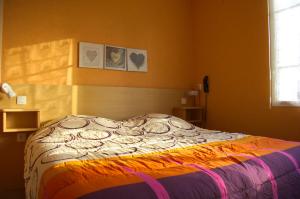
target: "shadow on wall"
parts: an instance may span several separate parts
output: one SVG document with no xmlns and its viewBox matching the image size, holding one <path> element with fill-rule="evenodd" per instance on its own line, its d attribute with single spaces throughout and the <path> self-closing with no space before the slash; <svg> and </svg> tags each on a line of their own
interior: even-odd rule
<svg viewBox="0 0 300 199">
<path fill-rule="evenodd" d="M 3 80 L 14 84 L 48 84 L 71 85 L 72 83 L 73 52 L 73 43 L 74 43 L 72 39 L 64 39 L 55 41 L 47 42 L 26 46 L 13 48 L 4 50 L 2 76 L 3 76 Z"/>
<path fill-rule="evenodd" d="M 2 76 L 3 81 L 11 83 L 18 96 L 27 96 L 27 104 L 24 106 L 17 105 L 15 99 L 10 99 L 1 94 L 0 97 L 0 108 L 35 108 L 40 109 L 42 113 L 41 118 L 42 121 L 50 120 L 58 117 L 72 113 L 72 107 L 69 105 L 72 104 L 72 76 L 74 61 L 73 49 L 74 45 L 73 39 L 65 39 L 55 41 L 47 42 L 26 46 L 13 48 L 4 50 Z"/>
<path fill-rule="evenodd" d="M 27 96 L 27 105 L 17 105 L 15 98 L 10 99 L 2 94 L 0 94 L 0 108 L 35 108 L 41 110 L 41 121 L 43 122 L 59 118 L 66 115 L 75 114 L 80 114 L 97 115 L 114 119 L 124 119 L 137 114 L 142 114 L 150 112 L 161 112 L 171 114 L 171 111 L 174 106 L 180 106 L 180 99 L 186 91 L 183 89 L 163 89 L 112 87 L 90 86 L 77 86 L 73 85 L 73 68 L 75 64 L 76 51 L 74 49 L 75 43 L 73 39 L 66 39 L 19 47 L 5 50 L 4 57 L 3 77 L 4 81 L 11 83 L 18 96 Z"/>
<path fill-rule="evenodd" d="M 29 84 L 12 84 L 13 87 L 18 96 L 27 96 L 27 105 L 16 105 L 16 98 L 9 98 L 4 94 L 0 93 L 0 108 L 35 108 L 41 110 L 41 121 L 45 121 L 55 119 L 60 117 L 66 115 L 72 114 L 72 86 L 66 85 L 49 85 L 35 84 L 37 85 Z"/>
</svg>

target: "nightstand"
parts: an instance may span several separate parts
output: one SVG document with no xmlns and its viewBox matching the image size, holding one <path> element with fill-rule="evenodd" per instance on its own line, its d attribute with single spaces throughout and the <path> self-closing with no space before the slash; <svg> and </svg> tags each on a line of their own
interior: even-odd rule
<svg viewBox="0 0 300 199">
<path fill-rule="evenodd" d="M 40 125 L 40 111 L 36 109 L 2 109 L 0 112 L 0 139 L 1 143 L 0 148 L 0 159 L 2 160 L 1 165 L 0 175 L 2 180 L 0 182 L 0 198 L 25 198 L 24 189 L 24 180 L 23 176 L 24 166 L 24 150 L 27 134 L 34 132 L 38 130 Z"/>
<path fill-rule="evenodd" d="M 4 109 L 0 110 L 0 117 L 1 123 L 0 121 L 1 132 L 6 133 L 16 133 L 21 132 L 25 133 L 26 132 L 33 132 L 38 130 L 40 126 L 40 111 L 36 109 Z"/>
<path fill-rule="evenodd" d="M 197 126 L 202 127 L 203 125 L 203 118 L 204 108 L 200 107 L 177 107 L 173 108 L 173 115 L 189 122 Z"/>
</svg>

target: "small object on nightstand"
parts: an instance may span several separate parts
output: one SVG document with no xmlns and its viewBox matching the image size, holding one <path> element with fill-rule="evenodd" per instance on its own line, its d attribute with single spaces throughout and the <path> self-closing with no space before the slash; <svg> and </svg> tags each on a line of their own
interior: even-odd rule
<svg viewBox="0 0 300 199">
<path fill-rule="evenodd" d="M 0 110 L 1 127 L 1 132 L 5 133 L 28 132 L 33 132 L 38 130 L 40 125 L 40 111 L 36 109 L 1 109 L 3 110 Z"/>
<path fill-rule="evenodd" d="M 173 115 L 193 124 L 200 127 L 203 125 L 203 113 L 204 109 L 201 107 L 175 107 L 177 108 L 173 108 Z"/>
</svg>

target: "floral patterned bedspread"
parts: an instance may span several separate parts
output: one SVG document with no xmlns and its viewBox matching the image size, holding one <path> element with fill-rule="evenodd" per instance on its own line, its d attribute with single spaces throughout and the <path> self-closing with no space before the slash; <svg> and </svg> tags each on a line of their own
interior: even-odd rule
<svg viewBox="0 0 300 199">
<path fill-rule="evenodd" d="M 25 169 L 24 174 L 26 189 L 26 197 L 31 199 L 38 198 L 71 198 L 84 197 L 89 198 L 89 193 L 104 194 L 103 190 L 117 186 L 117 187 L 141 182 L 136 179 L 137 175 L 142 182 L 146 180 L 142 177 L 136 174 L 134 179 L 122 181 L 122 177 L 116 182 L 108 177 L 116 175 L 122 170 L 120 175 L 124 175 L 124 172 L 130 175 L 140 168 L 136 165 L 143 165 L 143 172 L 150 168 L 151 172 L 147 174 L 153 178 L 161 179 L 157 176 L 150 173 L 158 168 L 153 166 L 155 161 L 162 161 L 158 169 L 168 169 L 168 164 L 181 164 L 179 160 L 173 159 L 168 156 L 173 153 L 180 154 L 182 159 L 188 158 L 186 154 L 193 153 L 194 163 L 204 161 L 202 158 L 206 158 L 211 155 L 222 154 L 222 150 L 229 150 L 232 146 L 232 142 L 245 139 L 250 136 L 239 133 L 228 133 L 203 129 L 195 126 L 176 117 L 163 114 L 148 114 L 121 121 L 117 121 L 99 117 L 91 116 L 68 116 L 63 119 L 49 123 L 32 135 L 27 141 L 25 151 Z M 152 191 L 153 198 L 172 198 L 165 188 L 160 189 L 156 186 L 152 186 L 146 181 L 149 186 L 148 188 Z M 214 143 L 226 143 L 224 149 L 210 152 L 207 147 Z M 200 147 L 202 151 L 207 148 L 206 155 L 200 158 L 195 154 L 199 153 Z M 225 192 L 219 189 L 211 194 L 224 196 Z M 192 172 L 183 170 L 183 173 L 173 174 L 171 176 L 183 175 Z M 152 196 L 146 197 L 137 191 L 138 198 L 152 198 Z M 241 147 L 255 149 L 250 147 L 258 146 L 254 144 L 253 146 L 243 145 Z M 92 173 L 96 177 L 90 178 L 86 177 Z M 81 183 L 86 181 L 85 185 L 74 185 L 77 183 Z M 104 198 L 95 194 L 92 198 Z M 121 196 L 108 196 L 108 198 L 117 198 Z M 176 150 L 186 150 L 186 152 L 176 152 Z M 151 159 L 152 164 L 146 163 Z M 112 186 L 106 187 L 110 182 Z M 161 185 L 157 180 L 153 180 L 157 183 Z M 105 186 L 100 183 L 106 182 Z M 146 160 L 145 157 L 152 157 Z M 73 188 L 68 190 L 68 186 Z M 225 155 L 228 157 L 228 151 Z M 152 159 L 155 156 L 157 160 Z M 258 140 L 251 142 L 252 144 Z"/>
</svg>

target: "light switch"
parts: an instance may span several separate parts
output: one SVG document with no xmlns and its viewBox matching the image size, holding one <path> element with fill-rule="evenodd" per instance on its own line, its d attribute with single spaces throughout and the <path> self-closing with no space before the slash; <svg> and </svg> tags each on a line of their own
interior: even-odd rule
<svg viewBox="0 0 300 199">
<path fill-rule="evenodd" d="M 181 104 L 183 105 L 187 104 L 187 98 L 183 97 L 181 99 Z"/>
<path fill-rule="evenodd" d="M 20 105 L 26 105 L 27 103 L 27 97 L 25 96 L 17 96 L 17 104 Z"/>
</svg>

